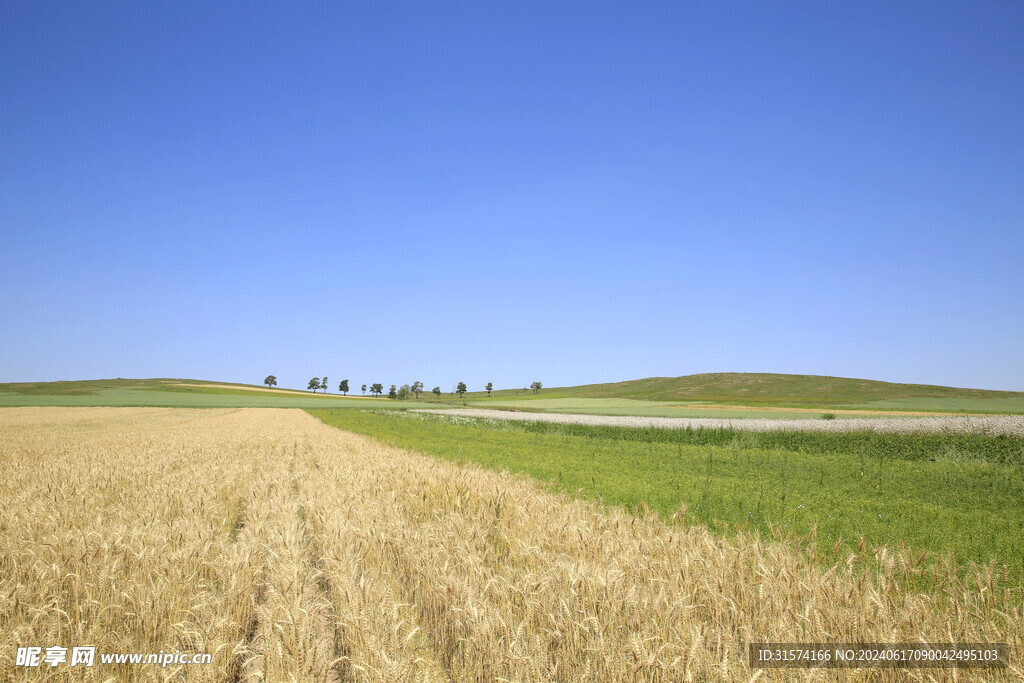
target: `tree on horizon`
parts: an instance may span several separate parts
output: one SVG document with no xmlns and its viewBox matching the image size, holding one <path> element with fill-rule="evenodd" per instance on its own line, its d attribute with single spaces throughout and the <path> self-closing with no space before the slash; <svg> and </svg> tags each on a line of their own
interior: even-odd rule
<svg viewBox="0 0 1024 683">
<path fill-rule="evenodd" d="M 265 378 L 264 382 L 269 388 L 274 388 L 272 387 L 277 385 L 277 379 L 275 375 L 269 375 Z"/>
</svg>

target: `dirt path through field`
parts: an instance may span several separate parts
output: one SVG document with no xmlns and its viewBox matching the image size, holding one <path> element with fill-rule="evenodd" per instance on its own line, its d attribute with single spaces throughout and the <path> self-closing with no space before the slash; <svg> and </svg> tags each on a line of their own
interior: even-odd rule
<svg viewBox="0 0 1024 683">
<path fill-rule="evenodd" d="M 698 526 L 672 525 L 548 493 L 532 480 L 432 458 L 329 427 L 302 411 L 278 409 L 237 410 L 16 408 L 0 410 L 0 526 L 0 668 L 22 681 L 33 677 L 12 662 L 18 646 L 96 644 L 99 652 L 214 652 L 214 663 L 176 668 L 195 681 L 298 680 L 750 680 L 746 644 L 757 641 L 915 641 L 1006 642 L 1018 653 L 1023 643 L 1021 609 L 949 577 L 939 596 L 903 593 L 894 579 L 913 569 L 913 557 L 882 551 L 879 583 L 847 566 L 822 567 L 786 546 L 745 537 L 724 541 Z M 147 677 L 157 669 L 97 664 L 99 678 Z M 1000 679 L 995 670 L 960 670 L 959 679 Z M 902 672 L 882 669 L 871 680 L 903 680 Z M 801 679 L 832 680 L 835 675 L 816 669 Z"/>
<path fill-rule="evenodd" d="M 844 408 L 812 408 L 800 407 L 754 406 L 708 403 L 689 403 L 676 405 L 660 406 L 666 408 L 684 410 L 732 411 L 741 412 L 795 413 L 819 416 L 824 413 L 830 412 L 838 416 L 851 415 L 864 415 L 878 417 L 907 416 L 949 416 L 949 412 L 933 411 L 889 410 L 883 411 L 866 409 Z"/>
<path fill-rule="evenodd" d="M 416 409 L 411 412 L 470 417 L 522 421 L 535 421 L 568 424 L 673 429 L 732 429 L 758 431 L 797 430 L 831 432 L 866 430 L 903 433 L 924 432 L 934 433 L 949 432 L 973 432 L 1024 436 L 1024 416 L 971 416 L 850 418 L 829 420 L 813 419 L 713 418 L 615 416 L 580 414 L 517 412 L 489 409 Z"/>
</svg>

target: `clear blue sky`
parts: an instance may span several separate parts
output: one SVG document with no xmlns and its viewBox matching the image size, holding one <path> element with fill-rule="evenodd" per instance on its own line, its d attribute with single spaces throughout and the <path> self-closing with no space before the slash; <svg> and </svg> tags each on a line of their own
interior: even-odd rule
<svg viewBox="0 0 1024 683">
<path fill-rule="evenodd" d="M 706 2 L 84 3 L 21 1 L 0 5 L 0 381 L 176 376 L 259 383 L 273 372 L 284 386 L 303 387 L 313 375 L 362 382 L 521 386 L 537 379 L 549 386 L 720 371 L 793 372 L 1024 391 L 1024 4 L 1017 2 Z"/>
</svg>

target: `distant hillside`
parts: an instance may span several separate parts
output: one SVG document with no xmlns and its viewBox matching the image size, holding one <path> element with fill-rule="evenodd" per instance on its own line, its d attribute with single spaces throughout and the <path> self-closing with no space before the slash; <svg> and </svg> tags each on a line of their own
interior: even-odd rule
<svg viewBox="0 0 1024 683">
<path fill-rule="evenodd" d="M 880 400 L 914 398 L 957 398 L 962 399 L 1023 398 L 1024 392 L 997 391 L 926 385 L 902 384 L 871 380 L 822 376 L 761 373 L 706 373 L 672 378 L 658 377 L 611 383 L 545 389 L 540 395 L 594 398 L 624 398 L 666 401 L 700 400 L 720 403 L 825 405 L 829 404 L 862 403 Z"/>
<path fill-rule="evenodd" d="M 822 407 L 910 399 L 960 400 L 965 399 L 1002 399 L 988 410 L 1019 412 L 1024 392 L 997 391 L 927 385 L 901 384 L 870 380 L 822 376 L 761 373 L 705 373 L 672 378 L 656 377 L 612 383 L 546 388 L 537 395 L 525 390 L 495 390 L 491 400 L 571 398 L 617 398 L 656 401 L 697 401 L 726 404 Z M 114 379 L 0 384 L 0 394 L 51 396 L 87 396 L 110 390 L 140 390 L 196 394 L 251 395 L 255 393 L 274 394 L 299 394 L 312 397 L 338 398 L 337 394 L 324 395 L 285 389 L 269 390 L 264 386 L 198 380 L 165 378 L 137 379 Z M 892 405 L 887 407 L 945 410 L 984 410 L 980 405 L 963 406 L 945 405 Z M 486 399 L 486 392 L 470 392 L 467 397 L 475 400 Z M 1013 406 L 1007 405 L 1005 399 L 1013 399 Z M 432 401 L 434 396 L 428 394 L 423 399 Z M 447 393 L 441 401 L 452 401 Z"/>
<path fill-rule="evenodd" d="M 386 398 L 357 397 L 284 389 L 269 389 L 261 386 L 197 380 L 163 378 L 153 379 L 118 379 L 51 382 L 0 383 L 0 408 L 38 406 L 80 407 L 89 406 L 193 408 L 375 408 L 382 404 L 393 403 Z M 408 401 L 402 403 L 402 407 L 429 407 L 426 402 Z"/>
<path fill-rule="evenodd" d="M 265 386 L 250 385 L 201 380 L 165 378 L 133 379 L 118 378 L 110 379 L 43 382 L 0 383 L 0 393 L 9 393 L 35 395 L 63 395 L 67 396 L 95 394 L 99 391 L 109 389 L 140 389 L 170 391 L 180 391 L 192 388 L 181 385 L 215 385 L 222 386 L 225 392 L 237 387 L 250 387 L 267 391 Z"/>
</svg>

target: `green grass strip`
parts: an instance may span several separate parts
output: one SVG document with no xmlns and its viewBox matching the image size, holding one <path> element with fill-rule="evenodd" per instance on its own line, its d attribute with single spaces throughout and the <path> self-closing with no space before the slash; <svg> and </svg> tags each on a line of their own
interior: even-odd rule
<svg viewBox="0 0 1024 683">
<path fill-rule="evenodd" d="M 929 461 L 968 461 L 1024 465 L 1024 438 L 1001 435 L 992 436 L 974 433 L 939 433 L 901 434 L 870 431 L 820 432 L 789 430 L 758 432 L 734 429 L 677 429 L 600 426 L 543 422 L 517 422 L 504 427 L 497 425 L 491 427 L 541 434 L 572 436 L 623 441 L 770 450 L 783 450 L 803 453 L 852 455 L 857 457 Z"/>
<path fill-rule="evenodd" d="M 910 549 L 953 556 L 957 562 L 995 563 L 1006 566 L 1010 585 L 1024 584 L 1024 469 L 1020 465 L 965 459 L 931 459 L 894 457 L 890 453 L 918 453 L 923 446 L 898 445 L 904 437 L 889 434 L 883 439 L 815 441 L 832 435 L 756 434 L 710 430 L 664 434 L 666 430 L 549 426 L 443 416 L 323 409 L 307 409 L 324 423 L 461 463 L 471 463 L 525 474 L 547 483 L 557 490 L 635 511 L 642 503 L 667 520 L 685 505 L 687 518 L 726 533 L 739 529 L 756 530 L 769 538 L 780 533 L 814 542 L 825 559 L 844 559 L 864 538 L 869 548 L 906 544 Z M 843 445 L 856 447 L 856 452 L 842 452 Z M 823 443 L 828 450 L 812 450 Z M 934 555 L 924 565 L 935 563 Z"/>
</svg>

